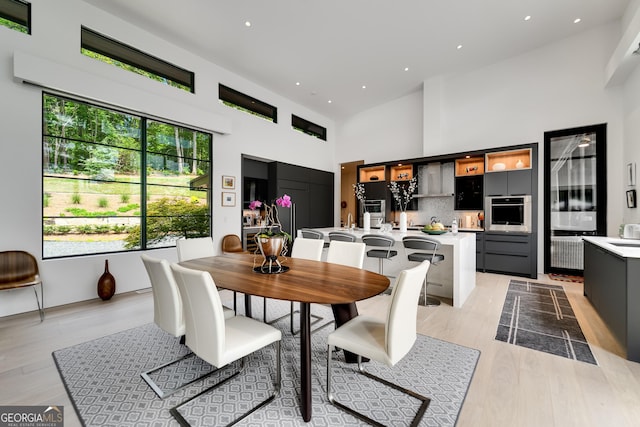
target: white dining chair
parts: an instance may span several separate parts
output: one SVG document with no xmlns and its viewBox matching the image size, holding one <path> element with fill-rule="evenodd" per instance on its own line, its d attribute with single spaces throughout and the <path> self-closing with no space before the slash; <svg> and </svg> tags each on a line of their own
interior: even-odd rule
<svg viewBox="0 0 640 427">
<path fill-rule="evenodd" d="M 274 327 L 244 316 L 236 316 L 226 319 L 217 289 L 211 275 L 206 272 L 188 269 L 173 263 L 171 267 L 177 283 L 184 306 L 186 344 L 198 357 L 219 369 L 238 360 L 242 360 L 241 367 L 231 375 L 170 409 L 170 413 L 182 426 L 190 425 L 179 411 L 182 406 L 232 379 L 240 373 L 243 366 L 245 357 L 273 343 L 276 347 L 276 377 L 273 383 L 274 391 L 264 400 L 230 423 L 235 424 L 260 408 L 271 402 L 279 394 L 281 383 L 281 332 Z M 256 387 L 262 387 L 256 383 Z"/>
<path fill-rule="evenodd" d="M 175 337 L 180 339 L 180 343 L 184 345 L 185 326 L 183 306 L 179 291 L 169 264 L 167 260 L 154 258 L 142 253 L 141 258 L 151 283 L 154 307 L 154 323 L 164 331 Z M 186 358 L 195 356 L 191 351 L 188 354 L 141 373 L 141 376 L 160 398 L 162 399 L 180 390 L 193 382 L 205 377 L 197 377 L 179 387 L 169 391 L 164 391 L 150 378 L 153 373 L 179 362 Z M 224 318 L 230 318 L 236 314 L 231 310 L 224 307 Z"/>
<path fill-rule="evenodd" d="M 216 255 L 212 237 L 201 237 L 199 238 L 181 238 L 176 241 L 176 246 L 179 262 L 186 261 L 193 259 L 207 257 L 211 257 Z M 237 313 L 237 293 L 233 291 L 233 311 Z"/>
<path fill-rule="evenodd" d="M 409 353 L 417 338 L 416 327 L 417 308 L 423 280 L 426 275 L 430 265 L 428 260 L 411 269 L 403 270 L 398 277 L 391 296 L 391 301 L 384 319 L 358 315 L 329 334 L 328 339 L 327 370 L 327 397 L 331 403 L 362 420 L 375 426 L 382 424 L 336 400 L 332 392 L 332 364 L 333 354 L 332 347 L 338 347 L 351 352 L 357 354 L 358 369 L 360 373 L 378 382 L 418 399 L 421 403 L 411 425 L 417 427 L 429 404 L 430 399 L 417 393 L 374 375 L 365 371 L 361 361 L 363 357 L 393 367 Z"/>
<path fill-rule="evenodd" d="M 215 256 L 215 248 L 211 237 L 201 237 L 199 238 L 181 238 L 176 241 L 176 246 L 178 255 L 178 259 L 180 262 L 203 257 Z"/>
<path fill-rule="evenodd" d="M 294 242 L 291 255 L 292 258 L 308 259 L 309 260 L 321 261 L 324 244 L 324 240 L 305 238 L 297 238 Z M 299 312 L 299 310 L 294 310 L 294 303 L 291 301 L 290 316 L 291 314 L 290 330 L 293 336 L 300 332 L 294 330 L 293 319 L 294 314 Z M 325 319 L 324 318 L 315 314 L 311 313 L 310 316 L 315 319 L 311 322 L 310 326 L 313 326 Z M 329 321 L 321 326 L 312 330 L 312 333 L 332 324 L 334 321 Z"/>
<path fill-rule="evenodd" d="M 337 240 L 332 240 L 328 249 L 326 262 L 329 262 L 354 267 L 359 268 L 363 267 L 366 245 L 361 242 L 349 242 Z"/>
<path fill-rule="evenodd" d="M 296 258 L 320 261 L 322 256 L 323 244 L 322 240 L 303 238 L 299 237 L 294 240 L 291 255 L 292 258 Z M 264 298 L 263 313 L 263 321 L 266 323 L 272 324 L 290 316 L 290 330 L 293 336 L 299 332 L 294 330 L 293 321 L 294 314 L 299 313 L 298 309 L 294 311 L 294 302 L 290 302 L 290 313 L 270 321 L 267 321 L 267 298 Z M 315 320 L 311 323 L 311 327 L 324 319 L 323 318 L 312 313 L 311 315 Z"/>
</svg>

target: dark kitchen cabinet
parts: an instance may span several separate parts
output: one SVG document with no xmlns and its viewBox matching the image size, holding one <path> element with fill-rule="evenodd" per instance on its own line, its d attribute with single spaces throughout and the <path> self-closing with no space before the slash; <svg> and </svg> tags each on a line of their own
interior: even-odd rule
<svg viewBox="0 0 640 427">
<path fill-rule="evenodd" d="M 518 233 L 500 233 L 484 232 L 484 267 L 486 271 L 511 274 L 516 275 L 537 278 L 537 259 L 536 246 L 532 234 Z"/>
<path fill-rule="evenodd" d="M 291 208 L 278 208 L 279 219 L 285 231 L 295 235 L 297 229 L 331 227 L 334 223 L 333 217 L 334 209 L 334 173 L 278 162 L 269 163 L 269 199 L 274 200 L 284 194 L 288 194 L 295 205 Z"/>
<path fill-rule="evenodd" d="M 528 195 L 532 193 L 532 173 L 531 169 L 527 169 L 523 170 L 515 170 L 511 171 L 487 173 L 485 176 L 485 192 L 487 196 L 511 196 Z"/>
<path fill-rule="evenodd" d="M 379 181 L 377 182 L 366 182 L 363 184 L 365 189 L 365 196 L 367 200 L 386 200 L 389 192 L 386 181 Z"/>
<path fill-rule="evenodd" d="M 484 271 L 484 232 L 477 232 L 476 235 L 476 271 Z"/>
<path fill-rule="evenodd" d="M 640 299 L 640 289 L 637 285 L 637 279 L 640 275 L 640 259 L 622 257 L 586 240 L 584 240 L 584 293 L 608 327 L 621 344 L 626 348 L 628 360 L 640 362 L 640 312 L 637 308 L 637 304 Z"/>
<path fill-rule="evenodd" d="M 484 210 L 483 185 L 484 178 L 483 175 L 475 175 L 473 176 L 464 176 L 455 178 L 455 210 Z"/>
</svg>

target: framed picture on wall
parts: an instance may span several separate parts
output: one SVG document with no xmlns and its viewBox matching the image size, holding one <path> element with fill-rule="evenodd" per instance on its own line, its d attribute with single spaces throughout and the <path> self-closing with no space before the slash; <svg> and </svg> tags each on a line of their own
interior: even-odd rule
<svg viewBox="0 0 640 427">
<path fill-rule="evenodd" d="M 234 207 L 236 204 L 236 193 L 234 192 L 222 192 L 222 206 L 225 207 Z"/>
<path fill-rule="evenodd" d="M 235 189 L 235 177 L 233 176 L 224 176 L 223 174 L 222 179 L 222 188 L 225 189 Z"/>
<path fill-rule="evenodd" d="M 627 201 L 627 207 L 630 208 L 635 208 L 637 207 L 636 190 L 634 189 L 635 190 L 630 190 L 626 191 Z"/>
<path fill-rule="evenodd" d="M 635 186 L 636 184 L 636 164 L 634 163 L 628 163 L 627 166 L 627 185 L 630 186 Z"/>
</svg>

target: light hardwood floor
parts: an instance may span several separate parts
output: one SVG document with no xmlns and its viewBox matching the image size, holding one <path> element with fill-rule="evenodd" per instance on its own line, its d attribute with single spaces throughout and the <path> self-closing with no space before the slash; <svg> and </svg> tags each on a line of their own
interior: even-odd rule
<svg viewBox="0 0 640 427">
<path fill-rule="evenodd" d="M 544 276 L 537 280 L 563 286 L 598 362 L 598 366 L 582 363 L 500 342 L 494 339 L 510 276 L 477 273 L 477 286 L 463 308 L 457 309 L 445 304 L 437 307 L 418 307 L 418 329 L 420 333 L 481 350 L 481 354 L 476 371 L 458 421 L 458 426 L 488 427 L 509 426 L 573 426 L 590 427 L 613 426 L 620 427 L 640 425 L 640 364 L 625 360 L 623 351 L 615 341 L 582 293 L 582 285 L 549 280 Z M 0 318 L 0 405 L 65 405 L 66 427 L 80 424 L 55 367 L 51 352 L 56 350 L 150 322 L 154 318 L 151 292 L 116 295 L 109 303 L 97 300 L 48 309 L 45 321 L 41 324 L 36 312 Z M 388 296 L 379 296 L 359 304 L 360 313 L 377 313 L 388 300 Z"/>
</svg>

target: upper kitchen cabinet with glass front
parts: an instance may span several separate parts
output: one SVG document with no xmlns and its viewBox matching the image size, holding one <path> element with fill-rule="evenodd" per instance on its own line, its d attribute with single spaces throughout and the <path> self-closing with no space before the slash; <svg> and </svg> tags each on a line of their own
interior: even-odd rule
<svg viewBox="0 0 640 427">
<path fill-rule="evenodd" d="M 455 160 L 455 210 L 484 210 L 484 165 L 485 161 L 483 156 L 467 156 L 467 157 Z"/>
</svg>

